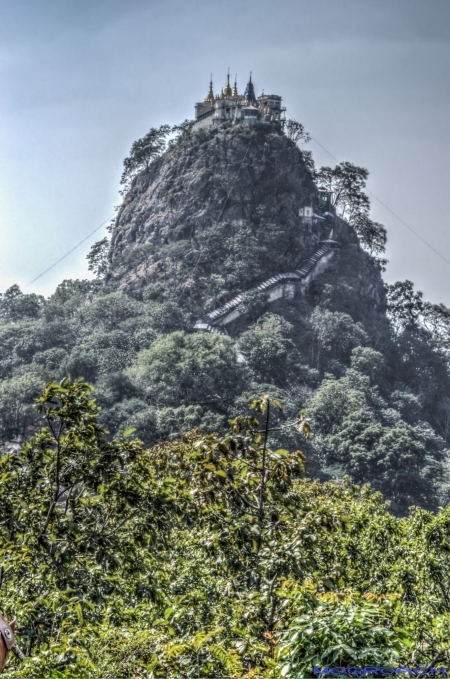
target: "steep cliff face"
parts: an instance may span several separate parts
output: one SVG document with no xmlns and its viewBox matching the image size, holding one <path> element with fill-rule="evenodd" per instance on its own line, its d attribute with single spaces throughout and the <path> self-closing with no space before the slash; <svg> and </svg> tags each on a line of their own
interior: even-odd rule
<svg viewBox="0 0 450 679">
<path fill-rule="evenodd" d="M 423 328 L 412 323 L 394 331 L 387 319 L 384 288 L 378 264 L 361 249 L 353 228 L 330 213 L 311 226 L 301 221 L 298 209 L 312 203 L 316 214 L 322 214 L 317 191 L 298 147 L 270 124 L 248 129 L 233 125 L 214 132 L 199 132 L 180 139 L 145 172 L 136 177 L 119 212 L 112 239 L 110 271 L 103 281 L 64 281 L 40 309 L 15 295 L 3 296 L 0 341 L 0 444 L 28 434 L 40 424 L 33 405 L 43 380 L 84 377 L 95 386 L 102 426 L 114 436 L 132 428 L 147 445 L 179 437 L 188 430 L 225 433 L 228 420 L 240 414 L 251 414 L 248 405 L 265 393 L 282 403 L 283 411 L 272 413 L 278 423 L 270 433 L 270 447 L 305 452 L 311 478 L 328 479 L 350 474 L 357 483 L 371 483 L 391 501 L 394 512 L 403 513 L 414 503 L 430 508 L 448 497 L 450 488 L 443 453 L 445 442 L 438 437 L 450 398 L 448 355 Z M 299 411 L 306 407 L 314 435 L 306 442 L 293 425 Z M 400 307 L 398 321 L 409 317 L 409 306 Z"/>
<path fill-rule="evenodd" d="M 239 126 L 220 131 L 200 132 L 191 140 L 167 152 L 150 170 L 137 178 L 120 211 L 112 242 L 113 252 L 121 251 L 125 248 L 148 243 L 163 245 L 182 238 L 193 238 L 217 221 L 251 220 L 259 223 L 262 209 L 265 215 L 293 228 L 299 226 L 298 209 L 304 200 L 314 193 L 314 187 L 305 168 L 299 149 L 282 135 L 275 133 L 270 128 L 248 133 Z M 304 236 L 297 227 L 297 237 Z"/>
<path fill-rule="evenodd" d="M 317 225 L 302 225 L 298 209 L 309 202 L 319 211 L 316 189 L 298 147 L 279 131 L 268 125 L 250 130 L 237 126 L 211 131 L 202 131 L 180 140 L 146 171 L 136 178 L 120 209 L 113 234 L 111 249 L 112 277 L 124 287 L 138 291 L 151 281 L 163 280 L 170 285 L 174 294 L 179 294 L 194 313 L 201 313 L 233 293 L 244 291 L 273 274 L 291 270 L 312 254 L 320 240 L 327 238 L 333 227 L 333 237 L 340 242 L 342 249 L 337 256 L 342 259 L 347 251 L 353 252 L 351 267 L 357 266 L 361 293 L 379 302 L 383 296 L 383 287 L 378 267 L 361 249 L 355 232 L 342 220 L 329 218 Z M 216 289 L 212 290 L 210 278 L 213 274 Z"/>
</svg>

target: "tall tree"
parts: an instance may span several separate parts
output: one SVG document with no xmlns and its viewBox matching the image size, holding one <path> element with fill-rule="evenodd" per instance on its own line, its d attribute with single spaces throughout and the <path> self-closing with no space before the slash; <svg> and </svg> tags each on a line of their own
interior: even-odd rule
<svg viewBox="0 0 450 679">
<path fill-rule="evenodd" d="M 287 137 L 296 143 L 302 140 L 304 144 L 311 140 L 310 139 L 310 135 L 306 132 L 303 125 L 299 122 L 293 119 L 289 119 L 286 124 L 285 131 Z"/>
<path fill-rule="evenodd" d="M 121 184 L 125 186 L 126 191 L 133 178 L 142 171 L 148 171 L 151 163 L 162 154 L 166 147 L 166 143 L 167 137 L 171 131 L 171 125 L 162 125 L 158 128 L 152 128 L 144 137 L 133 142 L 129 156 L 123 160 L 124 169 L 121 180 Z"/>
<path fill-rule="evenodd" d="M 91 248 L 89 253 L 86 258 L 88 261 L 88 269 L 91 271 L 99 278 L 107 272 L 108 264 L 108 260 L 109 242 L 107 236 L 101 240 L 95 243 Z"/>
<path fill-rule="evenodd" d="M 194 123 L 195 122 L 191 120 L 187 119 L 181 123 L 173 126 L 171 131 L 175 133 L 179 139 L 181 137 L 183 138 L 187 138 L 191 136 Z"/>
<path fill-rule="evenodd" d="M 398 281 L 392 285 L 386 285 L 387 298 L 388 304 L 388 311 L 395 333 L 397 334 L 406 328 L 414 328 L 418 327 L 420 317 L 423 311 L 423 293 L 420 291 L 414 291 L 414 285 L 410 280 Z"/>
<path fill-rule="evenodd" d="M 450 309 L 443 304 L 434 304 L 427 302 L 423 303 L 422 320 L 424 326 L 431 334 L 434 344 L 448 352 L 450 348 Z"/>
<path fill-rule="evenodd" d="M 361 243 L 371 256 L 380 254 L 385 252 L 385 247 L 387 240 L 387 233 L 385 227 L 381 224 L 370 219 L 370 218 L 366 212 L 363 212 L 355 215 L 351 222 L 358 236 Z"/>
<path fill-rule="evenodd" d="M 367 169 L 346 161 L 339 164 L 333 168 L 325 166 L 315 173 L 315 181 L 321 186 L 331 192 L 332 196 L 331 201 L 340 217 L 348 222 L 355 230 L 363 247 L 373 256 L 384 252 L 387 239 L 386 229 L 383 225 L 370 219 L 369 215 L 370 201 L 364 190 L 369 173 Z M 385 260 L 379 260 L 383 267 Z"/>
<path fill-rule="evenodd" d="M 346 161 L 337 165 L 333 168 L 327 166 L 321 167 L 317 174 L 317 181 L 318 185 L 332 192 L 332 204 L 340 213 L 340 217 L 349 221 L 368 210 L 370 205 L 369 199 L 363 191 L 369 174 L 367 169 L 357 166 L 352 163 Z"/>
</svg>

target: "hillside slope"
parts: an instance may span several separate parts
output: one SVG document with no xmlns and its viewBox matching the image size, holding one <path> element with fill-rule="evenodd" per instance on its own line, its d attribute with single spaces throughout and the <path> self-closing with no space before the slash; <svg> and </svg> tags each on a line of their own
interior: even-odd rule
<svg viewBox="0 0 450 679">
<path fill-rule="evenodd" d="M 132 426 L 147 444 L 175 438 L 188 429 L 223 431 L 228 418 L 244 411 L 254 397 L 268 392 L 283 403 L 283 410 L 276 418 L 283 427 L 293 420 L 300 408 L 307 408 L 314 433 L 306 446 L 294 426 L 273 431 L 271 446 L 295 448 L 301 445 L 308 458 L 311 477 L 340 478 L 349 473 L 357 483 L 369 482 L 384 493 L 395 513 L 404 513 L 412 503 L 432 508 L 447 500 L 446 404 L 450 401 L 450 380 L 446 354 L 429 333 L 407 317 L 407 302 L 399 307 L 397 324 L 386 316 L 386 294 L 379 263 L 361 248 L 354 228 L 331 212 L 313 224 L 302 223 L 298 210 L 310 202 L 319 216 L 323 212 L 315 185 L 299 148 L 274 126 L 261 125 L 249 130 L 238 125 L 180 136 L 149 168 L 134 179 L 119 211 L 111 238 L 108 275 L 99 281 L 64 281 L 48 301 L 10 289 L 2 299 L 0 398 L 1 438 L 5 442 L 30 435 L 39 423 L 32 404 L 45 379 L 82 376 L 95 385 L 102 423 L 114 435 Z M 338 246 L 294 292 L 269 301 L 266 292 L 248 292 L 270 277 L 299 268 L 331 233 Z M 225 337 L 194 330 L 195 321 L 243 292 L 239 316 L 225 326 Z"/>
<path fill-rule="evenodd" d="M 246 130 L 239 126 L 200 132 L 182 140 L 135 180 L 120 209 L 111 240 L 110 260 L 113 266 L 113 279 L 139 292 L 151 276 L 171 282 L 172 287 L 189 296 L 189 308 L 199 314 L 228 293 L 242 291 L 272 274 L 291 270 L 314 251 L 320 241 L 328 237 L 331 227 L 342 248 L 356 249 L 359 280 L 359 292 L 380 301 L 383 297 L 383 286 L 378 266 L 358 247 L 357 235 L 346 223 L 338 218 L 311 225 L 301 224 L 299 208 L 312 203 L 316 212 L 321 212 L 316 188 L 298 147 L 276 128 L 262 125 L 258 129 Z M 223 277 L 223 282 L 215 279 L 215 288 L 220 288 L 212 300 L 210 279 L 211 274 Z"/>
</svg>

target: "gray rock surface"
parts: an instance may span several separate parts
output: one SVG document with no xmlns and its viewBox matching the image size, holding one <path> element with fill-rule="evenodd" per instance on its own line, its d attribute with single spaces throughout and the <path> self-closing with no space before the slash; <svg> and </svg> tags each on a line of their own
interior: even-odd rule
<svg viewBox="0 0 450 679">
<path fill-rule="evenodd" d="M 219 223 L 230 223 L 234 230 L 247 227 L 265 247 L 265 264 L 235 288 L 228 283 L 230 297 L 272 275 L 291 270 L 313 253 L 319 241 L 327 237 L 333 227 L 333 237 L 341 243 L 343 256 L 349 247 L 356 252 L 362 293 L 378 301 L 383 297 L 383 285 L 378 265 L 360 248 L 355 231 L 338 217 L 313 225 L 303 224 L 299 216 L 299 208 L 312 203 L 316 212 L 320 212 L 315 185 L 306 167 L 300 149 L 279 131 L 267 125 L 249 131 L 236 125 L 212 131 L 199 131 L 187 139 L 176 143 L 146 171 L 135 179 L 119 211 L 113 232 L 110 254 L 112 278 L 120 281 L 121 286 L 144 286 L 148 276 L 164 269 L 164 279 L 188 289 L 195 313 L 207 310 L 209 304 L 204 283 L 212 273 L 222 273 L 223 252 L 214 262 L 214 256 L 209 255 L 208 261 L 202 261 L 202 236 Z M 268 224 L 279 231 L 279 238 L 269 247 L 264 241 Z M 162 268 L 161 257 L 166 261 Z"/>
</svg>

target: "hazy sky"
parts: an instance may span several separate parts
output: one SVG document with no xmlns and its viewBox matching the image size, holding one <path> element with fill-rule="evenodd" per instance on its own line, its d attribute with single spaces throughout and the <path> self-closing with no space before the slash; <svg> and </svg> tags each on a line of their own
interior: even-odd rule
<svg viewBox="0 0 450 679">
<path fill-rule="evenodd" d="M 0 230 L 0 292 L 16 282 L 24 289 L 48 295 L 63 278 L 87 276 L 85 257 L 91 245 L 105 235 L 105 227 L 55 268 L 30 287 L 25 286 L 109 216 L 119 201 L 118 191 L 122 162 L 134 140 L 154 126 L 193 117 L 193 104 L 205 96 L 211 71 L 216 88 L 223 86 L 228 66 L 243 90 L 250 69 L 257 89 L 281 94 L 291 116 L 302 121 L 308 131 L 339 160 L 349 160 L 370 169 L 369 188 L 450 261 L 449 203 L 450 147 L 450 0 L 175 0 L 0 0 Z M 428 299 L 450 304 L 450 267 L 373 200 L 372 215 L 389 229 L 387 280 L 411 278 Z M 313 141 L 310 145 L 318 164 L 335 164 Z"/>
</svg>

